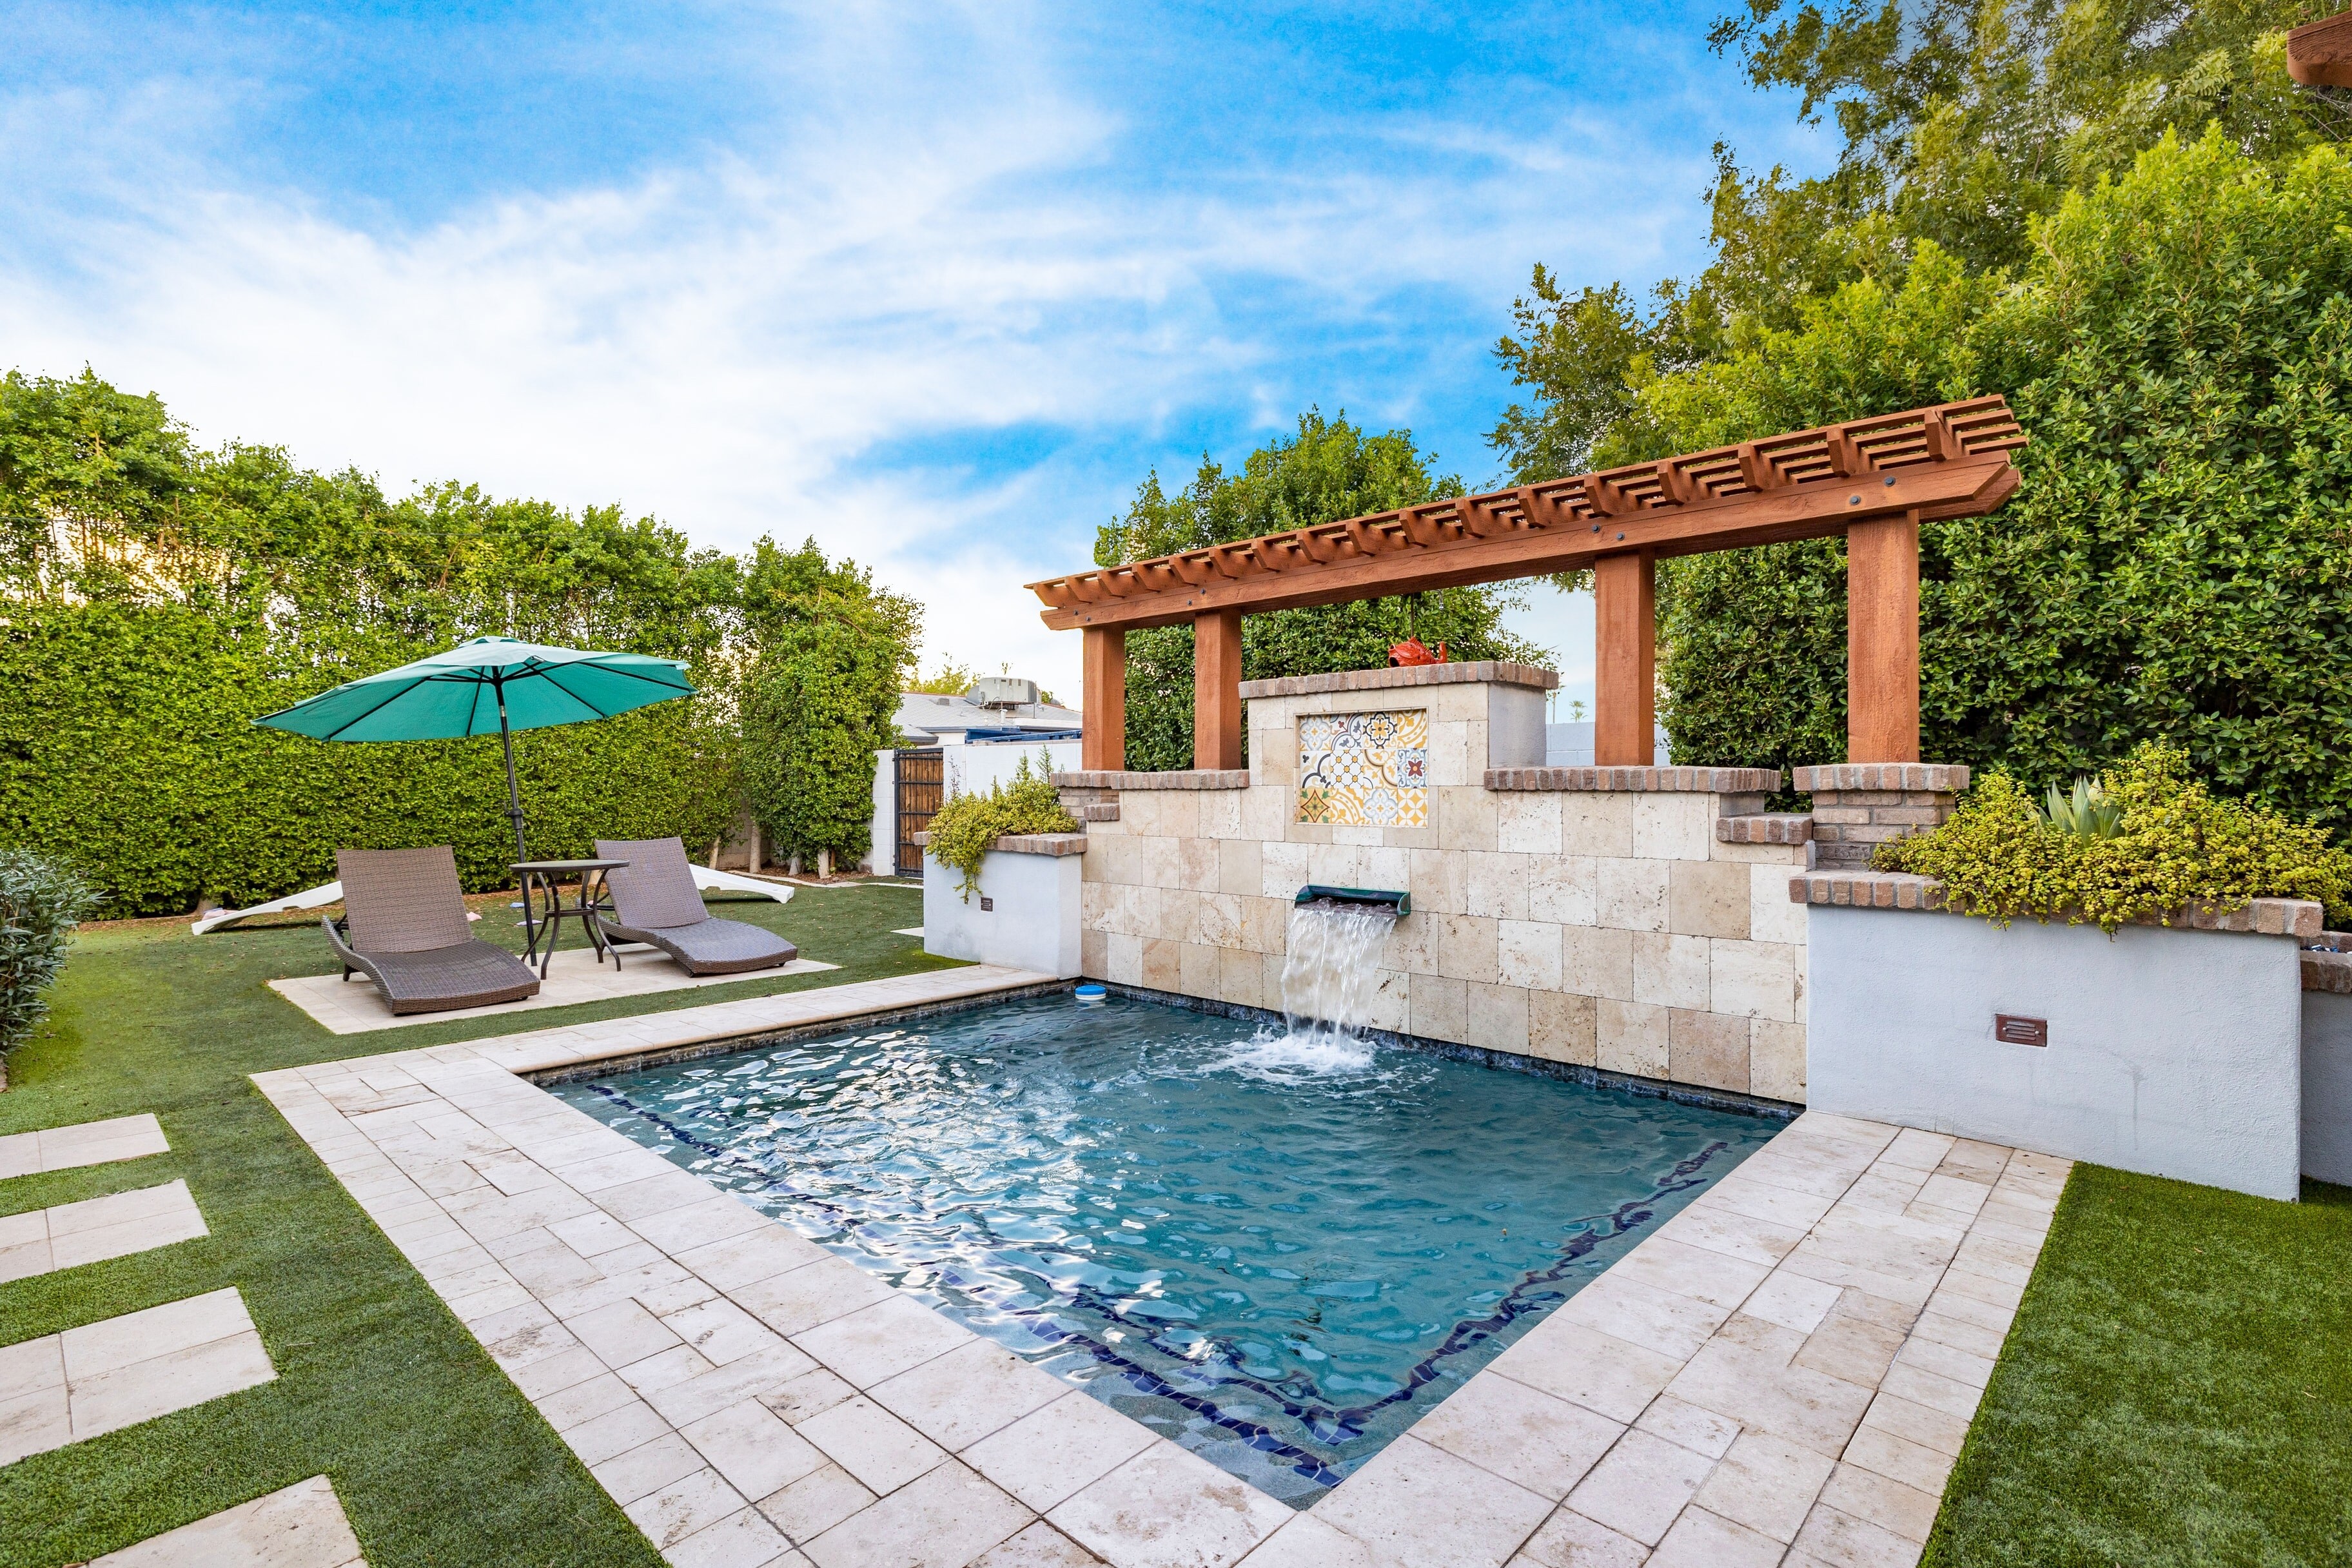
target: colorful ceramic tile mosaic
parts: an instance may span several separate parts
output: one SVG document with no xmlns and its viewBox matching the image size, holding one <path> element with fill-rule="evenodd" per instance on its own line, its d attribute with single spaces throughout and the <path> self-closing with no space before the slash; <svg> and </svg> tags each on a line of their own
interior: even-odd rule
<svg viewBox="0 0 2352 1568">
<path fill-rule="evenodd" d="M 1428 721 L 1425 710 L 1301 716 L 1298 721 L 1300 754 L 1297 821 L 1356 826 L 1421 826 L 1428 823 L 1427 764 Z"/>
</svg>

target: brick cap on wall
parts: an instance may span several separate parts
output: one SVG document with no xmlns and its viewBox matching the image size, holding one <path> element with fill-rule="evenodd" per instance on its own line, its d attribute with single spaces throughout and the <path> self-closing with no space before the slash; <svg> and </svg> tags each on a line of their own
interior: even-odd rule
<svg viewBox="0 0 2352 1568">
<path fill-rule="evenodd" d="M 2304 991 L 2352 995 L 2352 951 L 2330 952 L 2305 950 L 2300 954 L 2302 987 Z M 2320 940 L 2333 940 L 2333 945 L 2352 950 L 2352 934 L 2323 931 Z"/>
<path fill-rule="evenodd" d="M 1087 837 L 1084 832 L 1062 834 L 1010 835 L 998 837 L 991 847 L 996 852 L 1060 857 L 1085 854 L 1087 847 Z M 910 837 L 918 847 L 928 847 L 932 836 L 927 831 L 918 831 Z"/>
<path fill-rule="evenodd" d="M 1761 814 L 1717 818 L 1714 834 L 1718 841 L 1731 843 L 1796 845 L 1807 842 L 1811 837 L 1812 817 L 1802 814 Z"/>
<path fill-rule="evenodd" d="M 1177 770 L 1156 772 L 1104 771 L 1057 772 L 1050 774 L 1050 781 L 1056 788 L 1125 790 L 1222 790 L 1248 788 L 1251 776 L 1246 769 L 1225 770 Z"/>
<path fill-rule="evenodd" d="M 1857 870 L 1811 873 L 1790 878 L 1790 901 L 1801 904 L 1873 909 L 1952 911 L 1946 903 L 1944 884 L 1935 879 L 1911 874 Z M 2222 911 L 2197 907 L 2171 911 L 2168 917 L 2147 916 L 2131 923 L 2195 930 L 2288 936 L 2308 941 L 2318 936 L 2323 925 L 2323 907 L 2315 901 L 2258 898 L 2242 909 Z"/>
<path fill-rule="evenodd" d="M 1826 791 L 1930 791 L 1957 794 L 1968 788 L 1971 771 L 1964 764 L 1907 763 L 1850 763 L 1793 767 L 1791 789 L 1807 794 Z"/>
<path fill-rule="evenodd" d="M 1485 770 L 1484 786 L 1491 791 L 1603 792 L 1688 792 L 1740 795 L 1769 794 L 1779 789 L 1781 778 L 1778 770 L 1742 768 L 1667 767 L 1546 767 Z"/>
<path fill-rule="evenodd" d="M 1327 693 L 1463 683 L 1495 683 L 1548 690 L 1557 688 L 1560 679 L 1555 671 L 1502 660 L 1379 668 L 1246 681 L 1240 683 L 1239 693 L 1244 700 L 1293 697 Z"/>
</svg>

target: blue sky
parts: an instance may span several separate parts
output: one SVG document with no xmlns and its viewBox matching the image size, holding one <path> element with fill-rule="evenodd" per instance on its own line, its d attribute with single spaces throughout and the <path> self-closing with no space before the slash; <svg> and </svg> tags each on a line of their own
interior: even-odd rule
<svg viewBox="0 0 2352 1568">
<path fill-rule="evenodd" d="M 116 6 L 54 1 L 0 11 L 0 337 L 8 364 L 159 391 L 204 438 L 282 442 L 308 465 L 366 468 L 394 490 L 447 477 L 578 506 L 616 500 L 719 547 L 813 534 L 927 604 L 927 664 L 944 655 L 1075 689 L 1076 639 L 1045 633 L 1021 581 L 1076 566 L 1147 471 L 1188 475 L 1203 450 L 1230 462 L 1311 405 L 1414 435 L 1474 485 L 1497 472 L 1483 437 L 1511 395 L 1488 352 L 1536 261 L 1578 283 L 1686 275 L 1703 263 L 1710 145 L 1728 140 L 1748 163 L 1817 168 L 1828 151 L 1784 98 L 1755 94 L 1703 42 L 1722 0 L 1690 5 L 1191 5 Z M 1590 616 L 1545 590 L 1515 623 L 1551 646 L 1589 697 Z"/>
</svg>

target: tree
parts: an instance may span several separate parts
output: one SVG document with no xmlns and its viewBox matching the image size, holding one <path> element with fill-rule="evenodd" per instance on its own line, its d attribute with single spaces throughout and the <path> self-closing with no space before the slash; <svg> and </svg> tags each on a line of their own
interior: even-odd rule
<svg viewBox="0 0 2352 1568">
<path fill-rule="evenodd" d="M 2193 141 L 2210 123 L 2245 156 L 2277 165 L 2352 132 L 2343 95 L 2294 89 L 2284 72 L 2284 30 L 2336 7 L 2307 0 L 1748 0 L 1710 31 L 1715 49 L 1738 52 L 1755 88 L 1795 89 L 1802 120 L 1831 119 L 1843 143 L 1836 168 L 1817 179 L 1742 172 L 1733 150 L 1719 145 L 1710 200 L 1713 259 L 1695 281 L 1664 280 L 1643 303 L 1622 285 L 1570 287 L 1539 266 L 1495 353 L 1528 398 L 1508 409 L 1488 438 L 1522 482 L 1579 471 L 1609 432 L 1638 414 L 1629 384 L 1752 351 L 1766 332 L 1798 328 L 1807 308 L 1863 279 L 1897 286 L 1921 246 L 1932 243 L 1970 273 L 2016 273 L 2030 260 L 2032 223 L 2056 211 L 2065 196 L 2120 175 L 2169 132 Z"/>
<path fill-rule="evenodd" d="M 2190 143 L 2168 135 L 2119 180 L 2069 194 L 2032 227 L 2032 252 L 2015 280 L 1972 271 L 1928 240 L 1895 280 L 1858 279 L 1724 361 L 1646 382 L 1602 458 L 1630 461 L 1981 391 L 2005 391 L 2031 436 L 2020 491 L 2000 513 L 1927 525 L 1922 541 L 1923 748 L 1937 760 L 2009 766 L 2037 784 L 2094 771 L 2149 739 L 2178 744 L 2218 787 L 2338 826 L 2352 826 L 2352 689 L 2342 657 L 2352 609 L 2352 158 L 2322 144 L 2275 168 L 2237 147 L 2218 124 Z M 1843 752 L 1845 626 L 1843 544 L 1827 541 L 1690 557 L 1664 564 L 1660 588 L 1664 721 L 1676 753 L 1734 765 L 1836 761 Z"/>
<path fill-rule="evenodd" d="M 1312 410 L 1299 417 L 1295 435 L 1260 446 L 1231 474 L 1205 455 L 1191 483 L 1171 496 L 1155 472 L 1146 478 L 1124 518 L 1098 531 L 1097 563 L 1108 565 L 1430 501 L 1465 490 L 1457 477 L 1433 478 L 1430 459 L 1402 429 L 1371 437 L 1341 416 L 1328 419 Z M 1444 639 L 1456 659 L 1497 658 L 1546 663 L 1546 651 L 1500 629 L 1507 587 L 1445 589 L 1425 594 L 1247 616 L 1244 620 L 1243 674 L 1250 680 L 1383 666 L 1389 647 L 1416 633 L 1431 645 Z M 1192 636 L 1180 626 L 1133 632 L 1127 638 L 1127 765 L 1148 771 L 1190 768 L 1192 755 Z"/>
<path fill-rule="evenodd" d="M 828 562 L 813 539 L 788 553 L 763 538 L 755 549 L 746 576 L 743 598 L 752 648 L 740 682 L 741 768 L 747 799 L 777 854 L 812 858 L 826 850 L 854 865 L 869 842 L 875 753 L 897 743 L 896 717 L 903 671 L 912 668 L 920 612 L 913 601 L 875 587 L 870 572 L 850 561 Z"/>
</svg>

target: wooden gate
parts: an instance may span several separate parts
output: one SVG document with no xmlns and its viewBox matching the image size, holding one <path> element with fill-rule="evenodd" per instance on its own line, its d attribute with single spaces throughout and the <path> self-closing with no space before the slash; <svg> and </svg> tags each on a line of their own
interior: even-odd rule
<svg viewBox="0 0 2352 1568">
<path fill-rule="evenodd" d="M 939 748 L 896 751 L 894 757 L 894 784 L 896 826 L 896 870 L 901 876 L 921 877 L 923 869 L 922 851 L 912 837 L 928 826 L 941 806 L 943 795 L 943 757 Z"/>
</svg>

